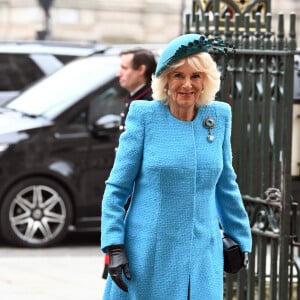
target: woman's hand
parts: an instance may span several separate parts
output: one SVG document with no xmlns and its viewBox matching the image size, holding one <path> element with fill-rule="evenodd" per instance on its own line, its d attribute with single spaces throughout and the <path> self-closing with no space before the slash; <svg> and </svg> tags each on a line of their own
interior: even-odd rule
<svg viewBox="0 0 300 300">
<path fill-rule="evenodd" d="M 128 288 L 126 284 L 124 282 L 122 278 L 122 272 L 129 281 L 131 278 L 127 257 L 126 257 L 124 245 L 113 245 L 107 247 L 108 251 L 109 257 L 108 271 L 113 281 L 117 284 L 119 288 L 126 292 L 128 292 Z"/>
</svg>

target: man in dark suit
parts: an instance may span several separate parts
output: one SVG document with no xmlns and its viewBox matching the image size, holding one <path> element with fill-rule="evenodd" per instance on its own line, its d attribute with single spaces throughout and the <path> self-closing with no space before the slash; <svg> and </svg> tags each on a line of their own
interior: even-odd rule
<svg viewBox="0 0 300 300">
<path fill-rule="evenodd" d="M 156 67 L 156 62 L 154 54 L 150 50 L 142 48 L 136 48 L 123 51 L 120 54 L 120 68 L 117 74 L 121 87 L 125 88 L 129 93 L 125 101 L 125 109 L 121 115 L 121 120 L 120 131 L 124 131 L 125 127 L 125 121 L 131 102 L 137 100 L 152 100 L 152 93 L 151 84 L 152 76 L 155 71 Z"/>
<path fill-rule="evenodd" d="M 125 130 L 125 121 L 130 105 L 132 101 L 141 100 L 152 100 L 152 93 L 151 84 L 152 76 L 156 69 L 156 60 L 154 54 L 150 50 L 142 48 L 136 48 L 134 49 L 130 49 L 120 52 L 120 68 L 116 75 L 120 78 L 119 79 L 120 86 L 124 88 L 129 92 L 128 96 L 124 99 L 125 103 L 125 110 L 121 113 L 120 134 Z M 108 270 L 109 256 L 105 254 L 105 263 L 102 278 L 106 279 L 108 274 Z M 130 197 L 126 204 L 125 209 L 127 210 L 130 203 Z"/>
</svg>

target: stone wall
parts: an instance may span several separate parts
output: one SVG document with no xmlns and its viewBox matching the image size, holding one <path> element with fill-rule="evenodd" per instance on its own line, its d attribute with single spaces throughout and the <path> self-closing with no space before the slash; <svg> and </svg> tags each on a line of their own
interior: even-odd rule
<svg viewBox="0 0 300 300">
<path fill-rule="evenodd" d="M 51 38 L 57 40 L 94 40 L 106 42 L 153 42 L 164 43 L 183 32 L 182 26 L 181 13 L 186 9 L 190 9 L 192 1 L 188 0 L 97 0 L 54 0 L 50 13 L 50 19 L 48 24 L 51 31 Z M 4 40 L 15 39 L 32 39 L 36 38 L 37 31 L 44 29 L 47 24 L 45 19 L 44 12 L 39 6 L 37 0 L 0 0 L 0 39 Z M 300 28 L 300 0 L 293 0 L 278 1 L 272 0 L 273 28 L 276 33 L 277 27 L 277 17 L 279 12 L 285 13 L 286 32 L 288 32 L 289 26 L 289 12 L 297 12 L 297 27 Z M 298 46 L 300 48 L 300 29 L 297 34 Z"/>
</svg>

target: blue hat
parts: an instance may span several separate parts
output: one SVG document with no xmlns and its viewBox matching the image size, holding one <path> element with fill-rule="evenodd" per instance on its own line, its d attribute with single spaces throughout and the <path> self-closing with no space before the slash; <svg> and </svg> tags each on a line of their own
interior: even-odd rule
<svg viewBox="0 0 300 300">
<path fill-rule="evenodd" d="M 171 41 L 166 47 L 162 53 L 158 61 L 156 69 L 155 76 L 158 77 L 167 67 L 180 60 L 188 56 L 202 52 L 208 52 L 211 50 L 215 50 L 223 53 L 227 53 L 227 47 L 233 47 L 219 38 L 207 38 L 204 36 L 197 34 L 186 34 L 178 37 Z"/>
</svg>

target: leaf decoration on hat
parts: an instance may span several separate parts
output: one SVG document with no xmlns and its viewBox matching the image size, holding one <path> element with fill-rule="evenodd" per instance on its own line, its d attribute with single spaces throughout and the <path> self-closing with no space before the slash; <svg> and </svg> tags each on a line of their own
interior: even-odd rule
<svg viewBox="0 0 300 300">
<path fill-rule="evenodd" d="M 204 52 L 208 52 L 215 51 L 226 54 L 226 52 L 227 54 L 230 50 L 234 52 L 233 45 L 229 43 L 224 41 L 220 38 L 215 37 L 213 38 L 206 38 L 205 36 L 200 36 L 199 40 L 195 40 L 193 43 L 189 43 L 192 45 L 184 46 L 182 47 L 186 47 L 189 48 L 185 50 L 180 48 L 176 51 L 186 51 L 187 53 L 191 52 L 193 53 Z"/>
</svg>

